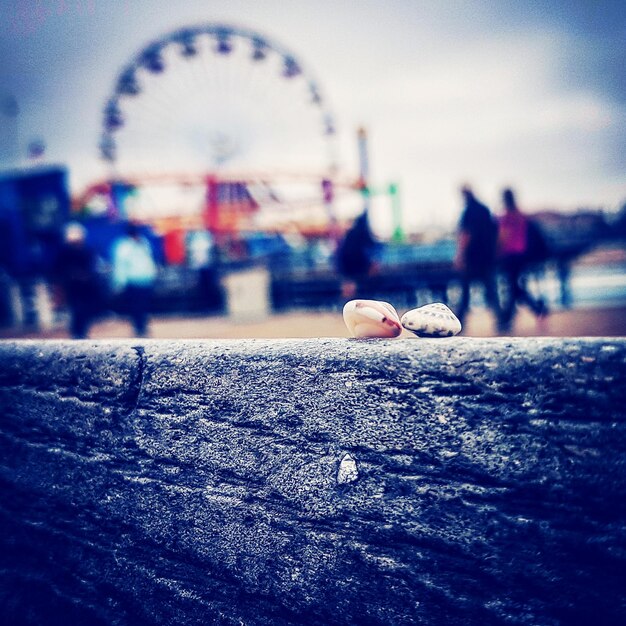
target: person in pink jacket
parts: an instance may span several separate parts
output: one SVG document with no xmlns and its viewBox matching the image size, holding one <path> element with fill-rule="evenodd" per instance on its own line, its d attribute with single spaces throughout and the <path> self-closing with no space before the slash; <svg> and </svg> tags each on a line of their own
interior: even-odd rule
<svg viewBox="0 0 626 626">
<path fill-rule="evenodd" d="M 503 324 L 504 328 L 510 328 L 515 315 L 516 304 L 523 304 L 529 307 L 537 317 L 544 317 L 548 312 L 547 307 L 542 298 L 536 298 L 527 290 L 525 273 L 528 267 L 529 251 L 529 220 L 520 210 L 517 204 L 513 190 L 508 188 L 503 191 L 502 196 L 505 212 L 499 219 L 498 226 L 498 250 L 501 266 L 506 277 L 507 289 L 506 299 L 503 308 Z"/>
</svg>

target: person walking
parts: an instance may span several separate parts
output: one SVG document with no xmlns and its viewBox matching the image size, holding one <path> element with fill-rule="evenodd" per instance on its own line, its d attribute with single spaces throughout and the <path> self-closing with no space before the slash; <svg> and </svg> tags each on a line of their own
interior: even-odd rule
<svg viewBox="0 0 626 626">
<path fill-rule="evenodd" d="M 502 319 L 502 315 L 498 298 L 495 269 L 497 237 L 497 224 L 489 209 L 477 199 L 469 186 L 464 186 L 461 190 L 464 203 L 464 207 L 459 224 L 459 232 L 457 242 L 457 251 L 454 262 L 454 266 L 460 273 L 462 293 L 456 313 L 462 324 L 470 306 L 470 291 L 472 284 L 477 283 L 483 286 L 485 302 L 492 310 L 499 326 Z"/>
<path fill-rule="evenodd" d="M 138 224 L 130 222 L 127 226 L 127 234 L 116 243 L 113 252 L 113 289 L 119 294 L 122 311 L 130 317 L 136 335 L 140 337 L 147 337 L 149 315 L 154 285 L 157 273 L 157 268 L 153 255 L 151 246 L 147 238 L 141 234 L 141 230 Z"/>
<path fill-rule="evenodd" d="M 99 312 L 102 304 L 102 295 L 100 287 L 100 280 L 97 269 L 98 259 L 94 250 L 86 244 L 86 230 L 79 222 L 71 222 L 65 226 L 64 237 L 64 243 L 60 249 L 53 268 L 53 279 L 60 287 L 70 314 L 70 323 L 69 328 L 72 339 L 82 339 L 88 337 L 91 325 Z"/>
<path fill-rule="evenodd" d="M 530 220 L 519 210 L 513 190 L 508 188 L 502 191 L 502 199 L 505 212 L 499 219 L 498 251 L 501 265 L 506 279 L 506 302 L 503 308 L 503 320 L 502 324 L 505 330 L 509 330 L 514 320 L 517 304 L 523 304 L 529 307 L 538 318 L 546 317 L 548 309 L 543 299 L 533 297 L 526 287 L 526 273 L 530 261 L 534 254 L 530 245 Z"/>
<path fill-rule="evenodd" d="M 374 256 L 378 245 L 371 231 L 367 212 L 363 211 L 354 221 L 339 244 L 336 254 L 337 270 L 343 279 L 342 288 L 342 297 L 347 298 L 362 297 L 366 296 L 366 282 L 375 267 Z"/>
</svg>

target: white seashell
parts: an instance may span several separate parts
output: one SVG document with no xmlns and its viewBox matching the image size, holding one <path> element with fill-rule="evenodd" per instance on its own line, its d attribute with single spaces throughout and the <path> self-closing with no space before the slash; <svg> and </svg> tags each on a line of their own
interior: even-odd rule
<svg viewBox="0 0 626 626">
<path fill-rule="evenodd" d="M 344 484 L 354 482 L 358 479 L 359 476 L 356 461 L 350 454 L 345 454 L 340 463 L 337 475 L 337 482 L 340 484 Z"/>
<path fill-rule="evenodd" d="M 398 313 L 391 304 L 382 301 L 368 300 L 351 300 L 344 305 L 343 312 L 343 318 L 352 335 L 358 338 L 393 338 L 401 334 L 402 329 Z"/>
<path fill-rule="evenodd" d="M 461 330 L 461 322 L 445 304 L 441 303 L 433 303 L 409 311 L 402 316 L 401 321 L 403 327 L 422 337 L 449 337 L 458 334 Z"/>
</svg>

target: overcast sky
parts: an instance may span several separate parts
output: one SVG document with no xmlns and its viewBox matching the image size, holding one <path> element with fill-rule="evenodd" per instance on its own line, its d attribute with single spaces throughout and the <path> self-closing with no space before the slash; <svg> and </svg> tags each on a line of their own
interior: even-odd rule
<svg viewBox="0 0 626 626">
<path fill-rule="evenodd" d="M 312 2 L 285 0 L 0 0 L 0 98 L 15 97 L 19 106 L 18 147 L 21 155 L 30 140 L 41 137 L 47 145 L 46 160 L 69 164 L 74 191 L 106 173 L 97 153 L 102 111 L 120 70 L 150 41 L 185 25 L 222 21 L 256 31 L 290 49 L 319 82 L 337 121 L 339 162 L 348 173 L 357 173 L 356 130 L 362 124 L 369 130 L 371 177 L 379 185 L 398 181 L 407 226 L 454 223 L 459 213 L 458 185 L 468 181 L 494 210 L 499 210 L 499 192 L 505 184 L 516 187 L 522 204 L 532 210 L 547 208 L 570 210 L 583 205 L 616 210 L 626 199 L 626 12 L 623 1 L 517 1 L 319 0 Z M 5 167 L 12 119 L 2 114 Z M 289 104 L 290 95 L 277 83 L 276 98 Z M 158 99 L 148 105 L 159 108 Z"/>
</svg>

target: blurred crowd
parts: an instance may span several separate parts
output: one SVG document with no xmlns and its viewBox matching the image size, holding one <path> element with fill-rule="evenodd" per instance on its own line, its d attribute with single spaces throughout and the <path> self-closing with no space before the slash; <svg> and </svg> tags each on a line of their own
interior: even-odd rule
<svg viewBox="0 0 626 626">
<path fill-rule="evenodd" d="M 507 334 L 512 328 L 518 307 L 527 306 L 539 320 L 549 314 L 545 300 L 533 294 L 527 285 L 529 270 L 548 257 L 548 246 L 539 226 L 520 209 L 513 189 L 503 189 L 501 211 L 496 216 L 467 185 L 461 188 L 462 205 L 457 234 L 456 251 L 451 269 L 461 290 L 455 302 L 448 302 L 447 283 L 429 285 L 432 298 L 449 304 L 462 322 L 470 309 L 476 289 L 482 290 L 484 302 L 494 317 L 500 334 Z M 63 244 L 58 253 L 51 272 L 56 301 L 69 312 L 69 332 L 74 339 L 88 337 L 92 326 L 104 312 L 112 311 L 128 319 L 136 336 L 143 337 L 149 335 L 149 321 L 155 286 L 162 262 L 149 237 L 147 227 L 128 221 L 123 233 L 114 240 L 106 263 L 89 243 L 85 226 L 75 221 L 65 226 Z M 333 256 L 335 272 L 340 281 L 341 302 L 354 298 L 377 298 L 371 288 L 372 280 L 380 271 L 380 243 L 372 233 L 366 209 L 337 242 Z M 198 275 L 199 288 L 214 300 L 223 298 L 217 266 L 218 255 L 213 240 L 197 237 L 190 240 L 187 263 Z M 395 274 L 385 267 L 387 282 L 403 283 L 406 275 Z"/>
<path fill-rule="evenodd" d="M 70 314 L 70 333 L 73 338 L 84 338 L 88 336 L 91 325 L 103 311 L 110 307 L 129 318 L 137 336 L 144 337 L 148 334 L 148 321 L 154 284 L 157 274 L 157 266 L 150 243 L 142 233 L 139 224 L 128 222 L 126 233 L 115 242 L 112 253 L 112 266 L 111 281 L 107 280 L 100 267 L 101 261 L 94 250 L 87 244 L 85 227 L 75 221 L 66 225 L 64 243 L 59 252 L 52 275 Z"/>
<path fill-rule="evenodd" d="M 517 308 L 521 305 L 529 307 L 539 320 L 548 314 L 548 307 L 543 298 L 534 296 L 527 286 L 528 273 L 531 268 L 547 259 L 549 252 L 547 242 L 538 224 L 524 214 L 517 203 L 514 191 L 508 188 L 502 191 L 502 214 L 496 217 L 487 206 L 478 199 L 469 185 L 465 185 L 460 189 L 463 203 L 458 229 L 456 252 L 453 264 L 459 275 L 461 291 L 460 301 L 454 305 L 455 312 L 462 323 L 470 308 L 472 288 L 475 284 L 482 288 L 485 303 L 495 317 L 499 332 L 504 333 L 511 331 Z M 339 245 L 337 253 L 337 268 L 343 278 L 342 294 L 346 298 L 358 297 L 363 298 L 372 297 L 367 288 L 369 277 L 377 271 L 376 256 L 377 243 L 371 231 L 368 221 L 368 216 L 365 211 L 355 221 Z M 447 300 L 446 290 L 444 285 L 440 291 L 440 300 Z M 504 289 L 499 288 L 498 275 L 503 277 Z"/>
</svg>

